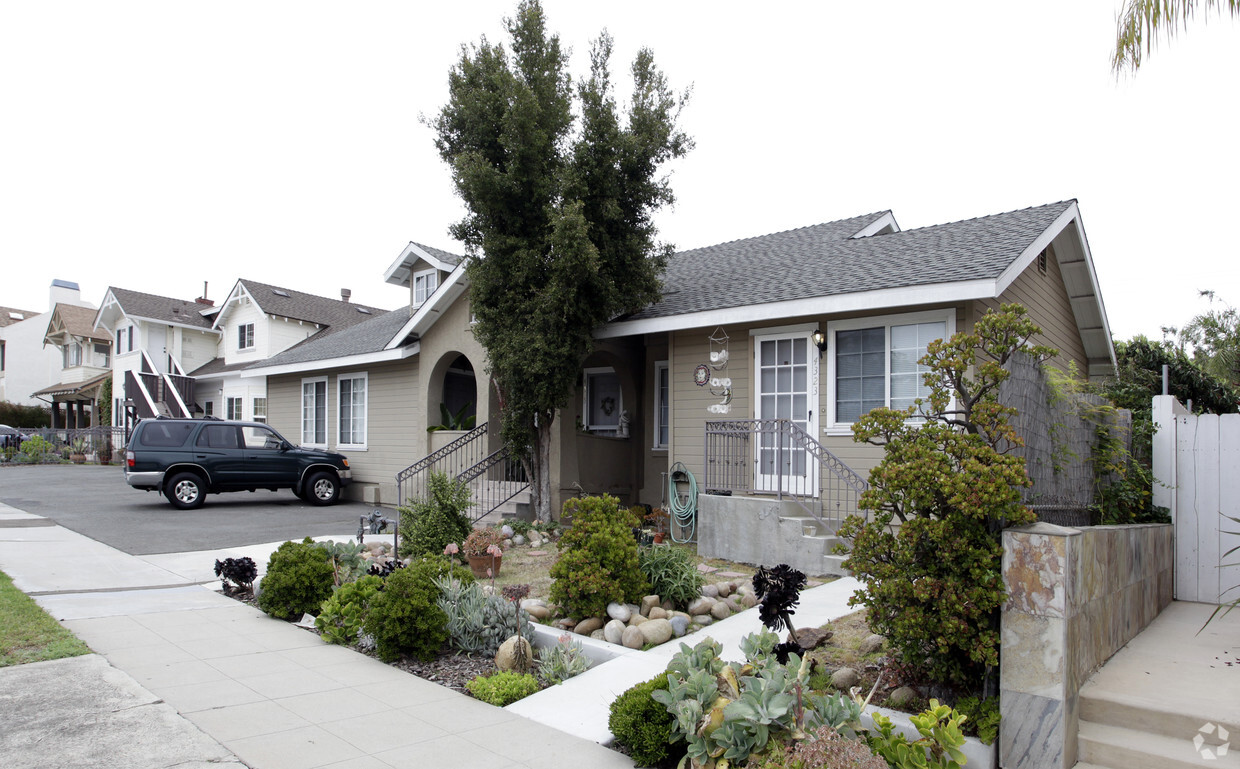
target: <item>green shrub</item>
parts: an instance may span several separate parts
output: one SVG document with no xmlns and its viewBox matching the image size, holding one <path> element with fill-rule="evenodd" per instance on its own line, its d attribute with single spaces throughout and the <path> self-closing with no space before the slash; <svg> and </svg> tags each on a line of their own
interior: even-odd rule
<svg viewBox="0 0 1240 769">
<path fill-rule="evenodd" d="M 8 401 L 0 401 L 0 424 L 5 424 L 15 428 L 24 429 L 35 429 L 46 428 L 50 423 L 51 415 L 50 408 L 46 406 L 32 406 L 22 405 Z"/>
<path fill-rule="evenodd" d="M 465 512 L 469 508 L 471 491 L 466 483 L 449 478 L 445 473 L 435 472 L 430 475 L 428 483 L 429 500 L 416 500 L 411 506 L 399 508 L 402 539 L 399 554 L 403 557 L 442 554 L 447 544 L 463 542 L 473 528 Z"/>
<path fill-rule="evenodd" d="M 533 632 L 528 613 L 519 609 L 501 595 L 487 595 L 473 577 L 463 580 L 454 575 L 445 575 L 434 580 L 440 595 L 435 604 L 446 615 L 450 646 L 465 652 L 493 656 L 503 642 L 520 631 L 522 638 L 532 638 Z M 520 611 L 521 627 L 518 628 L 517 611 Z"/>
<path fill-rule="evenodd" d="M 450 572 L 460 580 L 473 579 L 467 570 L 460 567 L 452 567 L 444 558 L 424 558 L 396 571 L 387 579 L 383 590 L 372 599 L 364 624 L 364 630 L 374 638 L 379 658 L 387 662 L 395 661 L 404 652 L 423 660 L 432 660 L 449 638 L 446 615 L 436 604 L 440 593 L 433 580 Z"/>
<path fill-rule="evenodd" d="M 266 574 L 260 583 L 260 590 L 257 596 L 258 607 L 271 616 L 284 619 L 299 618 L 302 614 L 318 612 L 322 604 L 331 594 L 334 583 L 334 574 L 328 552 L 308 537 L 301 543 L 286 541 L 273 553 L 268 563 Z"/>
<path fill-rule="evenodd" d="M 325 641 L 329 643 L 347 645 L 355 643 L 363 627 L 370 603 L 381 590 L 385 581 L 377 576 L 364 576 L 355 581 L 346 583 L 335 590 L 329 598 L 323 602 L 320 613 L 316 618 L 316 627 Z"/>
<path fill-rule="evenodd" d="M 998 387 L 1009 375 L 1002 365 L 1014 354 L 1022 351 L 1044 359 L 1055 351 L 1025 343 L 1041 331 L 1018 305 L 1003 305 L 1000 312 L 989 312 L 975 323 L 973 333 L 956 333 L 949 341 L 932 341 L 920 363 L 928 368 L 924 381 L 932 389 L 928 401 L 904 411 L 877 407 L 853 425 L 855 439 L 885 447 L 884 459 L 871 472 L 858 506 L 871 512 L 870 518 L 850 515 L 838 533 L 850 543 L 851 552 L 845 565 L 864 585 L 849 601 L 867 607 L 870 628 L 888 638 L 893 656 L 937 681 L 969 688 L 996 690 L 999 653 L 999 611 L 1006 597 L 1001 568 L 1003 527 L 1024 525 L 1036 519 L 1021 503 L 1021 489 L 1030 484 L 1022 459 L 1008 451 L 1022 442 L 1007 421 L 1014 410 L 997 402 Z M 918 407 L 925 420 L 909 420 Z"/>
<path fill-rule="evenodd" d="M 985 744 L 990 745 L 997 739 L 1001 719 L 1000 710 L 1000 703 L 997 697 L 981 699 L 974 697 L 966 697 L 959 700 L 956 704 L 955 710 L 967 718 L 964 722 L 964 733 L 975 736 Z"/>
<path fill-rule="evenodd" d="M 487 676 L 480 676 L 473 679 L 466 684 L 468 690 L 477 699 L 499 707 L 503 707 L 539 691 L 540 687 L 536 678 L 531 674 L 522 674 L 511 671 L 503 671 Z"/>
<path fill-rule="evenodd" d="M 27 463 L 31 464 L 50 463 L 64 463 L 66 460 L 60 448 L 39 435 L 33 435 L 27 440 L 21 443 L 19 450 L 13 458 L 14 463 Z"/>
<path fill-rule="evenodd" d="M 608 604 L 614 602 L 636 602 L 649 591 L 649 585 L 639 567 L 638 549 L 631 530 L 640 523 L 631 512 L 620 508 L 618 499 L 607 494 L 600 497 L 573 498 L 564 503 L 563 516 L 571 516 L 573 523 L 559 540 L 560 555 L 549 574 L 554 580 L 551 586 L 551 599 L 571 617 L 578 618 L 602 616 Z"/>
<path fill-rule="evenodd" d="M 661 544 L 639 549 L 639 567 L 651 584 L 652 592 L 658 595 L 663 600 L 670 600 L 679 608 L 684 608 L 699 597 L 706 577 L 698 570 L 693 557 L 687 549 Z"/>
<path fill-rule="evenodd" d="M 610 707 L 608 724 L 617 744 L 624 748 L 638 766 L 649 767 L 657 766 L 684 753 L 684 741 L 674 730 L 674 719 L 664 705 L 652 698 L 651 692 L 668 689 L 668 673 L 664 672 L 650 680 L 631 687 L 614 700 Z"/>
</svg>

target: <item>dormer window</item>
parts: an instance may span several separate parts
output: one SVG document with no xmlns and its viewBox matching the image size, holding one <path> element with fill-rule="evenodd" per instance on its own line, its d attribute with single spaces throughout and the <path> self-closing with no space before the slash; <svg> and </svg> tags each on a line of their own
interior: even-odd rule
<svg viewBox="0 0 1240 769">
<path fill-rule="evenodd" d="M 253 349 L 255 345 L 254 334 L 254 323 L 242 324 L 238 326 L 238 349 L 241 350 Z"/>
<path fill-rule="evenodd" d="M 425 302 L 433 293 L 438 285 L 438 275 L 437 271 L 432 269 L 415 273 L 413 277 L 413 302 L 414 306 L 419 306 Z"/>
</svg>

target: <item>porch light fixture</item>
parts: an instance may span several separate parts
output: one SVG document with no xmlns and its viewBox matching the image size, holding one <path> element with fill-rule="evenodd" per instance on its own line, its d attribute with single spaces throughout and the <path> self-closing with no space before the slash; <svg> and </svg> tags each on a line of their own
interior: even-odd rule
<svg viewBox="0 0 1240 769">
<path fill-rule="evenodd" d="M 824 332 L 816 328 L 811 337 L 814 344 L 816 345 L 820 352 L 820 357 L 827 350 L 828 344 L 826 336 Z"/>
</svg>

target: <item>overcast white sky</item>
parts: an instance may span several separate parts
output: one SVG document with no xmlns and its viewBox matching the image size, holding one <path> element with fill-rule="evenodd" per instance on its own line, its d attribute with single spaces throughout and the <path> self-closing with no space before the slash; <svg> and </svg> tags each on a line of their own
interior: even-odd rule
<svg viewBox="0 0 1240 769">
<path fill-rule="evenodd" d="M 684 249 L 891 208 L 904 229 L 1078 198 L 1113 332 L 1120 339 L 1183 323 L 1207 306 L 1195 293 L 1205 287 L 1240 305 L 1236 210 L 1240 201 L 1240 143 L 1236 139 L 1240 84 L 1240 22 L 1217 16 L 1158 48 L 1137 76 L 1115 80 L 1108 67 L 1119 0 L 806 2 L 794 3 L 628 1 L 606 4 L 545 0 L 551 26 L 574 51 L 574 73 L 582 74 L 589 40 L 606 26 L 618 43 L 613 69 L 620 84 L 638 45 L 650 46 L 673 84 L 695 87 L 684 121 L 698 148 L 672 168 L 678 204 L 660 217 L 662 236 Z M 407 298 L 381 276 L 409 239 L 461 253 L 446 231 L 462 210 L 420 115 L 431 115 L 445 102 L 447 73 L 464 42 L 504 39 L 500 22 L 516 2 L 464 0 L 455 4 L 278 2 L 3 2 L 0 11 L 0 305 L 43 311 L 52 278 L 78 281 L 85 299 L 98 303 L 109 285 L 190 299 L 201 294 L 204 280 L 218 302 L 239 276 L 333 297 L 348 286 L 356 301 L 393 309 Z"/>
</svg>

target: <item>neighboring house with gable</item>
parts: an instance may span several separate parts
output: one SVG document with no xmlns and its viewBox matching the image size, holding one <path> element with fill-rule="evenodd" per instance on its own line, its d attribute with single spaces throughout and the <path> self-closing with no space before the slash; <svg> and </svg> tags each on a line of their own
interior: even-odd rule
<svg viewBox="0 0 1240 769">
<path fill-rule="evenodd" d="M 50 314 L 43 341 L 45 345 L 59 350 L 62 364 L 58 382 L 32 394 L 51 405 L 51 427 L 71 429 L 104 426 L 99 414 L 104 382 L 111 378 L 111 336 L 94 328 L 96 310 L 92 307 L 58 303 Z"/>
<path fill-rule="evenodd" d="M 138 419 L 163 415 L 186 417 L 199 415 L 202 409 L 194 407 L 196 395 L 193 379 L 187 374 L 214 358 L 219 344 L 219 332 L 213 327 L 214 305 L 204 297 L 191 301 L 110 286 L 95 317 L 94 328 L 113 338 L 113 424 L 129 428 Z"/>
<path fill-rule="evenodd" d="M 211 327 L 218 335 L 218 347 L 212 359 L 188 373 L 195 381 L 196 399 L 205 414 L 229 419 L 263 421 L 267 420 L 267 396 L 265 380 L 260 377 L 241 378 L 242 371 L 318 334 L 329 334 L 363 322 L 386 311 L 351 303 L 347 288 L 337 300 L 241 278 L 212 315 Z"/>
<path fill-rule="evenodd" d="M 3 310 L 4 319 L 0 324 L 0 399 L 25 406 L 44 406 L 47 402 L 33 394 L 61 381 L 64 362 L 61 350 L 44 342 L 53 312 L 59 305 L 94 308 L 81 298 L 79 284 L 57 278 L 50 284 L 47 310 L 38 313 L 12 309 Z"/>
<path fill-rule="evenodd" d="M 660 302 L 596 330 L 596 349 L 584 363 L 580 391 L 561 412 L 552 444 L 554 510 L 580 490 L 613 493 L 628 503 L 666 504 L 668 476 L 674 463 L 683 463 L 703 490 L 728 492 L 732 497 L 702 496 L 703 506 L 721 499 L 754 521 L 774 496 L 802 499 L 812 517 L 836 517 L 855 502 L 855 484 L 881 459 L 881 448 L 852 442 L 851 423 L 874 406 L 906 406 L 925 392 L 918 363 L 929 341 L 969 329 L 984 312 L 1006 302 L 1020 302 L 1044 331 L 1037 341 L 1060 349 L 1056 363 L 1096 378 L 1114 371 L 1114 357 L 1106 316 L 1077 203 L 1068 201 L 904 232 L 889 211 L 677 253 L 669 261 Z M 467 478 L 499 447 L 494 390 L 485 379 L 486 358 L 469 331 L 468 282 L 461 259 L 411 243 L 387 272 L 387 280 L 410 288 L 410 308 L 353 328 L 367 340 L 309 340 L 245 372 L 268 377 L 270 422 L 289 436 L 340 451 L 353 451 L 354 486 L 386 505 L 402 497 L 394 475 L 453 441 L 455 451 L 469 452 Z M 449 398 L 474 400 L 478 426 L 472 431 L 426 433 Z M 363 386 L 367 430 L 360 444 L 350 427 Z M 420 293 L 433 268 L 436 289 Z"/>
</svg>

